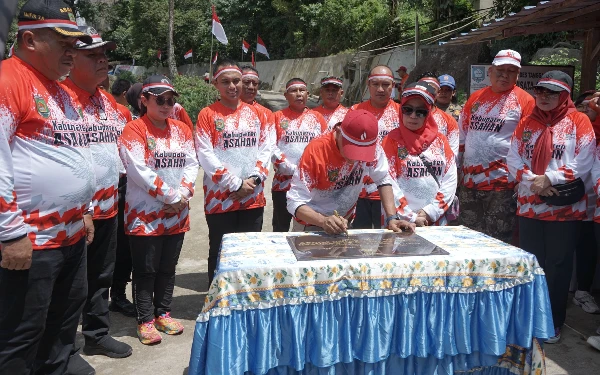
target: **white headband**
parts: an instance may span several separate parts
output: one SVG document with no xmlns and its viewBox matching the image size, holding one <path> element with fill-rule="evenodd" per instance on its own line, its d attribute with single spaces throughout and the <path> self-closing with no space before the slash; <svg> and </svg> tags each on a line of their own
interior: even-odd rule
<svg viewBox="0 0 600 375">
<path fill-rule="evenodd" d="M 307 88 L 306 84 L 305 84 L 301 82 L 297 82 L 297 81 L 293 83 L 286 87 L 286 92 L 293 88 Z"/>
<path fill-rule="evenodd" d="M 371 74 L 373 75 L 369 75 L 368 80 L 370 81 L 374 79 L 384 79 L 393 81 L 394 80 L 393 76 L 386 74 Z"/>
<path fill-rule="evenodd" d="M 236 72 L 242 74 L 242 72 L 239 68 L 232 66 L 227 66 L 229 67 L 225 67 L 217 71 L 214 76 L 213 79 L 216 80 L 221 74 L 229 72 Z"/>
</svg>

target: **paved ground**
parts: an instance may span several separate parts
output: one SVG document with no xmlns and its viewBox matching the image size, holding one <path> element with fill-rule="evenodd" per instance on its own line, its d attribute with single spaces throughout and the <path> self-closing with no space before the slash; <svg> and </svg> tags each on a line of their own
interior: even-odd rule
<svg viewBox="0 0 600 375">
<path fill-rule="evenodd" d="M 127 343 L 133 347 L 134 352 L 131 357 L 124 359 L 112 359 L 102 356 L 84 357 L 97 369 L 97 375 L 143 375 L 147 374 L 178 375 L 187 375 L 195 319 L 202 306 L 207 287 L 208 230 L 204 216 L 201 189 L 202 171 L 198 180 L 200 193 L 192 202 L 191 230 L 186 236 L 177 270 L 173 303 L 173 317 L 181 320 L 185 326 L 185 332 L 179 336 L 163 336 L 162 344 L 154 346 L 144 346 L 137 340 L 135 320 L 117 313 L 111 314 L 112 324 L 111 333 L 114 337 Z M 571 304 L 568 309 L 567 323 L 569 327 L 563 328 L 563 339 L 557 345 L 546 345 L 548 375 L 577 375 L 600 374 L 600 352 L 588 346 L 582 336 L 591 335 L 600 324 L 600 315 L 590 315 L 585 313 L 578 307 Z M 269 193 L 267 196 L 267 205 L 263 230 L 270 231 L 272 213 Z M 600 295 L 596 294 L 596 300 L 600 301 Z M 79 340 L 84 341 L 79 334 Z"/>
</svg>

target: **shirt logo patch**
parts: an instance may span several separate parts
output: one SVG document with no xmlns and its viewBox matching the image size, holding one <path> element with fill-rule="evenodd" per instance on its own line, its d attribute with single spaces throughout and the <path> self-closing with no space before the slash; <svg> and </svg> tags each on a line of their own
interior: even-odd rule
<svg viewBox="0 0 600 375">
<path fill-rule="evenodd" d="M 76 22 L 76 19 L 73 13 L 69 12 L 68 11 L 68 16 L 70 21 L 72 22 Z"/>
<path fill-rule="evenodd" d="M 531 131 L 524 131 L 522 135 L 522 141 L 526 143 L 527 141 L 528 143 L 531 138 L 532 134 Z"/>
<path fill-rule="evenodd" d="M 215 122 L 215 127 L 217 131 L 222 132 L 224 129 L 225 123 L 224 125 L 224 120 L 220 118 L 216 118 L 214 122 Z"/>
<path fill-rule="evenodd" d="M 397 153 L 397 154 L 400 159 L 404 159 L 408 156 L 408 152 L 406 148 L 404 147 L 399 147 Z"/>
<path fill-rule="evenodd" d="M 283 119 L 280 124 L 281 128 L 284 130 L 286 130 L 289 126 L 289 121 L 287 119 Z"/>
<path fill-rule="evenodd" d="M 152 151 L 153 150 L 156 148 L 156 143 L 154 138 L 152 137 L 148 137 L 147 141 L 148 147 L 148 149 Z"/>
<path fill-rule="evenodd" d="M 339 174 L 339 169 L 336 169 L 328 171 L 328 178 L 330 182 L 332 182 L 336 181 Z"/>
<path fill-rule="evenodd" d="M 37 111 L 39 115 L 45 118 L 49 118 L 50 114 L 50 112 L 46 102 L 43 97 L 37 95 L 33 97 L 35 98 L 34 99 Z"/>
<path fill-rule="evenodd" d="M 475 102 L 472 106 L 472 110 L 471 111 L 472 113 L 478 111 L 476 110 L 480 107 L 480 103 L 479 102 Z"/>
</svg>

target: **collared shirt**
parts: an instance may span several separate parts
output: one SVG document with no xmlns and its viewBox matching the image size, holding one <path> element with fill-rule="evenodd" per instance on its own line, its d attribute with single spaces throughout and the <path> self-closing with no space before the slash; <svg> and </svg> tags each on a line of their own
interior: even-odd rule
<svg viewBox="0 0 600 375">
<path fill-rule="evenodd" d="M 345 116 L 350 109 L 343 106 L 343 105 L 339 104 L 334 110 L 330 110 L 326 108 L 322 105 L 315 107 L 313 110 L 321 114 L 327 123 L 328 129 L 327 131 L 332 131 L 332 130 L 336 124 L 342 122 Z"/>
</svg>

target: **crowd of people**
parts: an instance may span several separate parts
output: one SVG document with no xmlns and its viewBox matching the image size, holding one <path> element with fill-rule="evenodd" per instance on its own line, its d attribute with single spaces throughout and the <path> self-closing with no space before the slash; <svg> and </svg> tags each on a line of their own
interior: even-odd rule
<svg viewBox="0 0 600 375">
<path fill-rule="evenodd" d="M 321 79 L 321 106 L 307 108 L 308 87 L 302 78 L 291 78 L 284 89 L 288 107 L 274 113 L 256 102 L 260 82 L 259 71 L 224 58 L 216 62 L 212 80 L 220 99 L 200 111 L 195 125 L 177 99 L 179 94 L 168 77 L 156 74 L 135 85 L 119 79 L 105 92 L 108 67 L 106 52 L 117 48 L 114 42 L 103 40 L 94 29 L 75 24 L 72 9 L 60 0 L 30 0 L 20 9 L 16 52 L 0 66 L 0 374 L 94 374 L 94 370 L 80 355 L 74 339 L 81 317 L 84 340 L 83 354 L 123 358 L 132 354 L 132 347 L 111 337 L 109 310 L 135 318 L 141 344 L 160 344 L 163 334 L 178 335 L 185 327 L 170 316 L 176 268 L 186 232 L 190 230 L 189 202 L 195 194 L 199 166 L 203 171 L 204 210 L 209 231 L 208 277 L 213 281 L 223 234 L 262 231 L 265 204 L 264 184 L 272 171 L 273 231 L 322 231 L 338 235 L 352 228 L 380 228 L 413 232 L 417 226 L 462 224 L 535 254 L 546 275 L 556 334 L 545 342 L 558 343 L 564 321 L 575 253 L 578 289 L 572 301 L 589 313 L 600 313 L 591 293 L 600 233 L 600 148 L 600 111 L 597 92 L 590 91 L 571 101 L 572 78 L 561 71 L 548 71 L 536 84 L 533 97 L 516 85 L 522 61 L 518 51 L 500 50 L 488 71 L 492 85 L 472 94 L 463 108 L 456 103 L 456 82 L 451 75 L 426 72 L 415 82 L 407 83 L 406 68 L 400 67 L 401 85 L 396 84 L 392 70 L 386 66 L 374 66 L 367 79 L 369 99 L 346 109 L 341 103 L 344 81 L 334 75 Z M 133 303 L 125 296 L 127 282 L 132 281 Z M 600 350 L 600 337 L 592 337 L 589 342 Z"/>
</svg>

